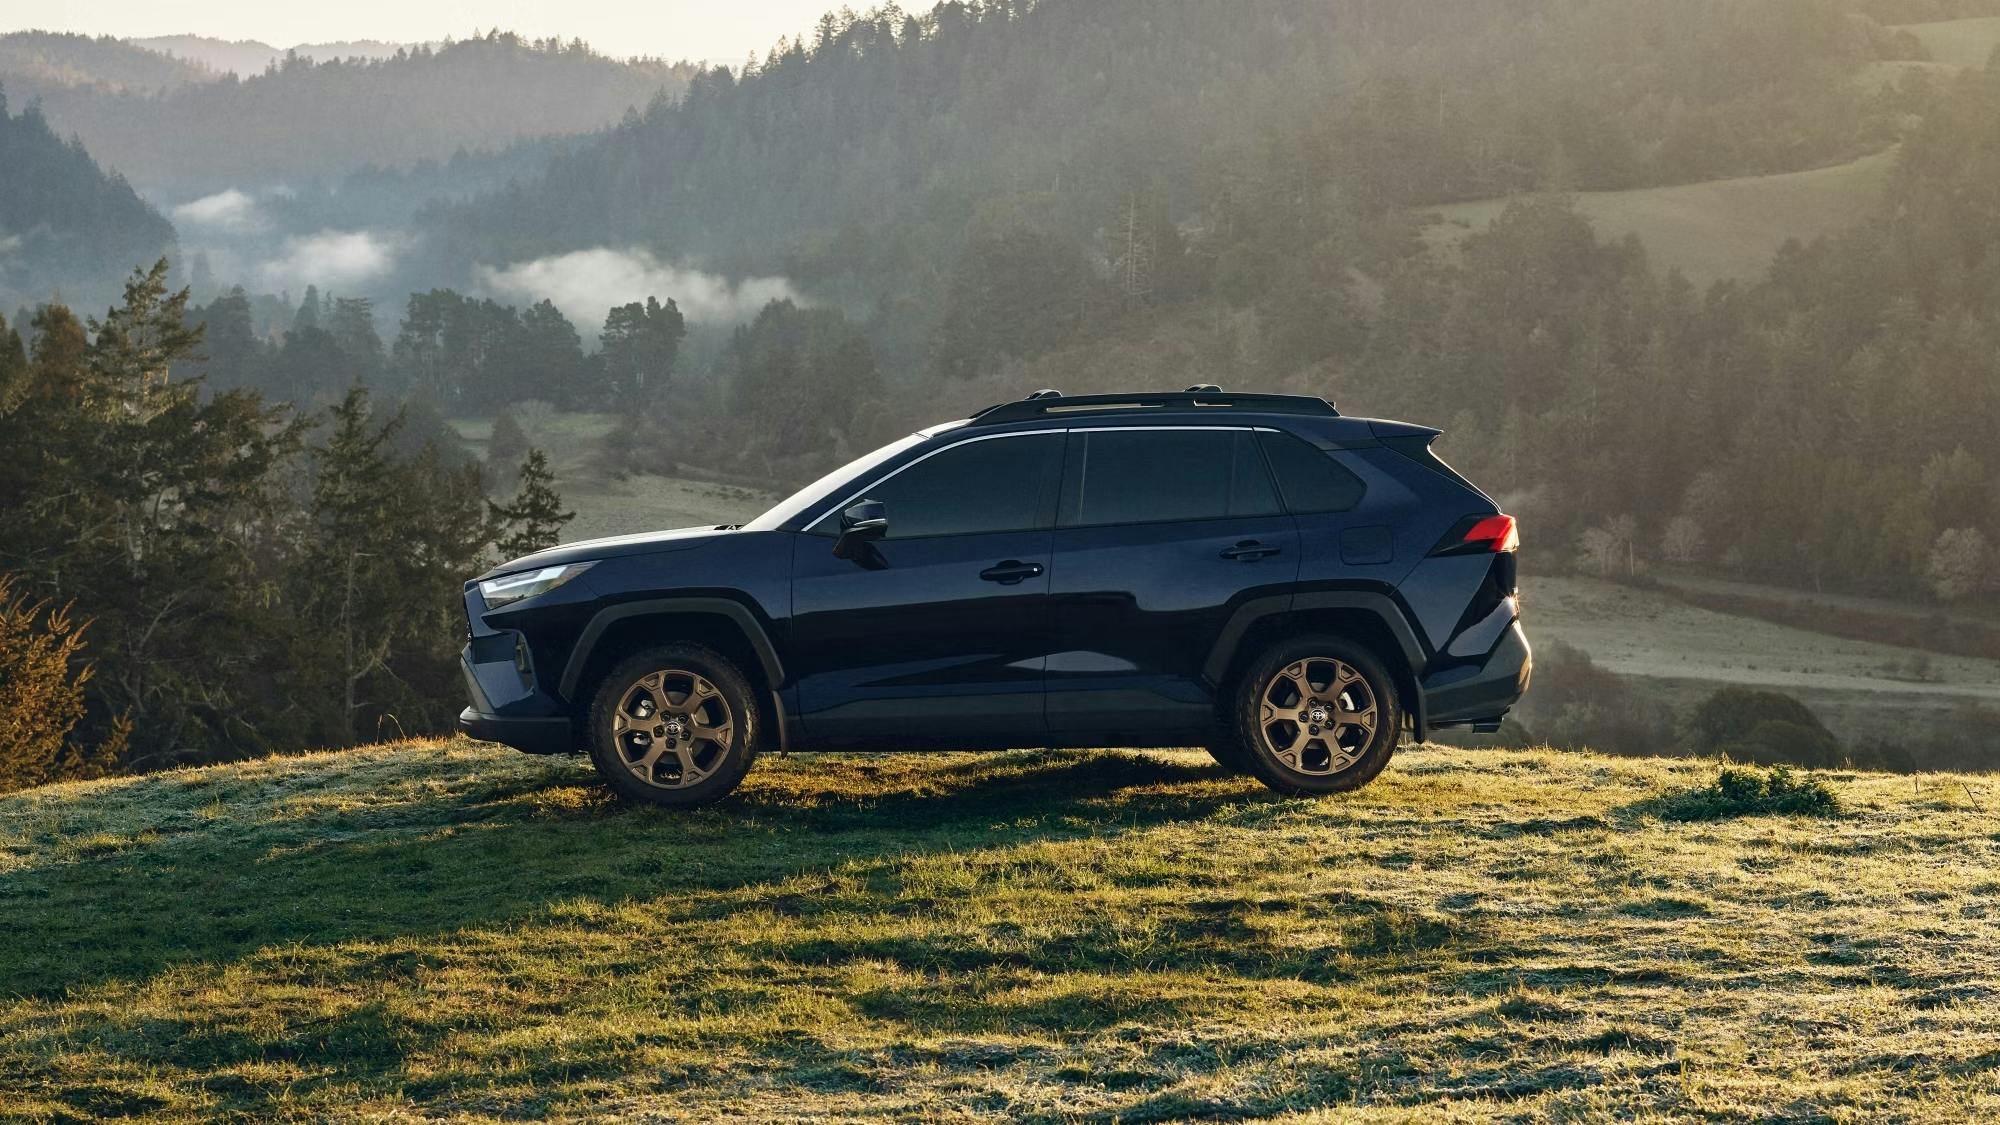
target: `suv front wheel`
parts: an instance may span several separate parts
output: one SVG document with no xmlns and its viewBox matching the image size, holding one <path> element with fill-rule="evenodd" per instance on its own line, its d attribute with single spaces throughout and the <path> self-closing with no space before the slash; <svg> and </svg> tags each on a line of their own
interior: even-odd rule
<svg viewBox="0 0 2000 1125">
<path fill-rule="evenodd" d="M 1361 646 L 1333 636 L 1306 636 L 1280 642 L 1254 660 L 1237 683 L 1235 717 L 1238 737 L 1249 771 L 1274 790 L 1291 796 L 1352 791 L 1374 779 L 1386 766 L 1402 733 L 1403 713 L 1394 679 L 1378 658 Z"/>
<path fill-rule="evenodd" d="M 605 781 L 624 797 L 672 807 L 694 807 L 719 801 L 739 784 L 754 760 L 760 730 L 758 701 L 746 677 L 731 661 L 710 649 L 689 643 L 650 648 L 622 660 L 601 683 L 590 711 L 589 747 L 593 764 Z"/>
</svg>

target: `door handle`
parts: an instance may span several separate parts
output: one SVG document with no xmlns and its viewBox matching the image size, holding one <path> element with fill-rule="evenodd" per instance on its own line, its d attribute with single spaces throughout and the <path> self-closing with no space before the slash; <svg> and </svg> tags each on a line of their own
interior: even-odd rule
<svg viewBox="0 0 2000 1125">
<path fill-rule="evenodd" d="M 1035 563 L 1025 563 L 1018 560 L 1007 560 L 980 572 L 981 579 L 1006 585 L 1014 585 L 1031 578 L 1040 576 L 1044 571 L 1043 565 Z"/>
<path fill-rule="evenodd" d="M 1223 559 L 1241 561 L 1254 561 L 1279 554 L 1282 548 L 1275 546 L 1268 546 L 1254 540 L 1245 540 L 1220 552 Z"/>
</svg>

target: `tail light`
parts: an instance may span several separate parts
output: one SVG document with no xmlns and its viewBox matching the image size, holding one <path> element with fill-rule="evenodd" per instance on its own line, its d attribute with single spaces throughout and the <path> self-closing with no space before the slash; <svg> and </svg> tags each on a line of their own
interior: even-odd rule
<svg viewBox="0 0 2000 1125">
<path fill-rule="evenodd" d="M 1487 516 L 1469 516 L 1455 525 L 1431 552 L 1431 556 L 1443 556 L 1492 553 L 1496 554 L 1516 552 L 1519 545 L 1518 527 L 1514 517 L 1505 513 Z"/>
</svg>

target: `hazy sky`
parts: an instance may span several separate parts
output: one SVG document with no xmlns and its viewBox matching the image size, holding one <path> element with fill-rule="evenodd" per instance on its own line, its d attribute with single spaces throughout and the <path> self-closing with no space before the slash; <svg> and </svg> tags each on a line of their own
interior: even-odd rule
<svg viewBox="0 0 2000 1125">
<path fill-rule="evenodd" d="M 753 49 L 763 53 L 782 35 L 795 35 L 810 28 L 824 11 L 840 8 L 842 0 L 570 0 L 558 4 L 539 0 L 344 0 L 336 4 L 273 2 L 269 0 L 196 0 L 167 4 L 156 0 L 105 0 L 53 5 L 20 0 L 0 0 L 0 32 L 33 28 L 126 36 L 149 36 L 190 33 L 229 39 L 257 39 L 281 48 L 303 43 L 363 39 L 415 42 L 465 36 L 496 27 L 536 37 L 581 37 L 609 55 L 659 55 L 735 63 Z"/>
</svg>

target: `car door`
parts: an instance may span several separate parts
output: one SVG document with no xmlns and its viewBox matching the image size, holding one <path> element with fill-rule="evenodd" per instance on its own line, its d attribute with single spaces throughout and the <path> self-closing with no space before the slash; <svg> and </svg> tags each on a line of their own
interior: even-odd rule
<svg viewBox="0 0 2000 1125">
<path fill-rule="evenodd" d="M 1105 740 L 1141 742 L 1206 726 L 1213 706 L 1201 672 L 1216 638 L 1237 608 L 1253 598 L 1286 595 L 1299 572 L 1298 534 L 1275 489 L 1251 428 L 1191 426 L 1074 429 L 1068 438 L 1049 599 L 1053 645 L 1048 662 L 1048 714 L 1052 737 L 1066 743 L 1097 736 Z"/>
<path fill-rule="evenodd" d="M 883 504 L 888 531 L 849 560 L 833 557 L 839 512 L 830 512 L 794 541 L 792 659 L 801 727 L 809 740 L 820 745 L 972 747 L 1042 744 L 1046 739 L 1042 681 L 1048 646 L 1047 607 L 1052 527 L 1061 467 L 1062 433 L 1044 432 L 973 437 L 920 458 L 860 490 L 851 500 L 868 499 Z"/>
</svg>

